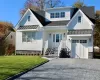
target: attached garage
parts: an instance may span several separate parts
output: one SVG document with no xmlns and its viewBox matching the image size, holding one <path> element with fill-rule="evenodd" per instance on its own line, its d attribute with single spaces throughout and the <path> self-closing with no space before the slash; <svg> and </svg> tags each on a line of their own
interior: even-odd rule
<svg viewBox="0 0 100 80">
<path fill-rule="evenodd" d="M 84 58 L 88 59 L 88 40 L 86 39 L 72 39 L 72 40 L 71 44 L 72 42 L 71 46 L 71 50 L 72 58 Z"/>
</svg>

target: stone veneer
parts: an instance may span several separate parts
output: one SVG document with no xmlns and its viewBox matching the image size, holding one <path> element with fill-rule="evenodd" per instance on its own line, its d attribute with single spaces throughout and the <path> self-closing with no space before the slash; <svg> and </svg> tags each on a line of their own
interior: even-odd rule
<svg viewBox="0 0 100 80">
<path fill-rule="evenodd" d="M 41 55 L 43 53 L 40 51 L 28 50 L 16 50 L 16 55 Z"/>
<path fill-rule="evenodd" d="M 89 52 L 88 54 L 88 58 L 91 59 L 93 58 L 93 52 Z"/>
</svg>

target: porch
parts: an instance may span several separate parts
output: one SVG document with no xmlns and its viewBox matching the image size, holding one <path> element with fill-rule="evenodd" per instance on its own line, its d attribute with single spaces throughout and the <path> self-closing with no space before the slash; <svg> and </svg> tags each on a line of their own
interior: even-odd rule
<svg viewBox="0 0 100 80">
<path fill-rule="evenodd" d="M 66 52 L 69 53 L 70 57 L 73 58 L 86 58 L 84 59 L 92 58 L 91 54 L 92 56 L 93 54 L 93 37 L 91 33 L 90 34 L 91 30 L 87 30 L 89 31 L 85 30 L 81 31 L 81 30 L 73 30 L 78 32 L 71 33 L 74 31 L 70 31 L 70 32 L 65 29 L 66 30 L 48 30 L 44 31 L 44 41 L 43 39 L 44 43 L 43 41 L 44 47 L 43 45 L 44 51 L 44 55 L 50 55 L 52 57 L 59 57 L 60 55 L 60 53 L 62 49 L 66 49 Z M 81 32 L 81 35 L 80 33 Z M 83 33 L 84 32 L 86 33 Z"/>
<path fill-rule="evenodd" d="M 44 38 L 43 43 L 44 53 L 43 51 L 45 57 L 47 54 L 48 56 L 55 57 L 59 57 L 61 49 L 63 48 L 67 48 L 65 49 L 69 50 L 68 45 L 67 34 L 67 30 L 65 30 L 67 29 L 63 30 L 57 29 L 59 30 L 45 30 L 43 36 L 44 34 L 44 36 L 43 40 Z"/>
</svg>

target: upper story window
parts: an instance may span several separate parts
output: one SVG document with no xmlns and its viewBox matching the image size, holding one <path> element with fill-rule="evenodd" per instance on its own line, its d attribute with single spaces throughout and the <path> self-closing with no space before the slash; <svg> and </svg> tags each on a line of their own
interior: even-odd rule
<svg viewBox="0 0 100 80">
<path fill-rule="evenodd" d="M 65 16 L 65 12 L 58 12 L 56 13 L 52 13 L 50 14 L 50 18 L 64 18 Z"/>
<path fill-rule="evenodd" d="M 56 13 L 55 16 L 55 18 L 59 18 L 60 17 L 59 13 Z"/>
<path fill-rule="evenodd" d="M 30 21 L 30 16 L 28 16 L 28 21 Z"/>
<path fill-rule="evenodd" d="M 62 18 L 65 17 L 65 12 L 61 12 L 61 16 Z"/>
<path fill-rule="evenodd" d="M 81 16 L 78 16 L 78 23 L 81 23 Z"/>
<path fill-rule="evenodd" d="M 50 16 L 50 18 L 54 18 L 54 13 L 51 13 Z"/>
</svg>

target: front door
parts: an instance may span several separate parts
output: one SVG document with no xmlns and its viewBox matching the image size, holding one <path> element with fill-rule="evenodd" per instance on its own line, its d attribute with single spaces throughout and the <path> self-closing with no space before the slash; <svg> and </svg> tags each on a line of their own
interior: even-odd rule
<svg viewBox="0 0 100 80">
<path fill-rule="evenodd" d="M 53 35 L 53 41 L 52 45 L 54 46 L 51 47 L 55 48 L 58 48 L 59 45 L 61 40 L 62 40 L 62 34 L 56 33 L 54 34 Z"/>
</svg>

